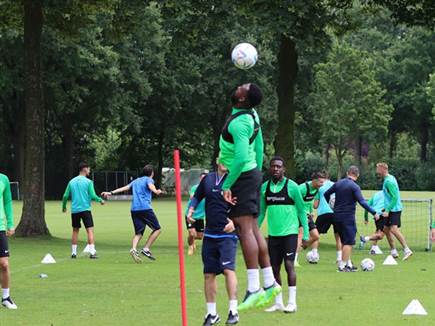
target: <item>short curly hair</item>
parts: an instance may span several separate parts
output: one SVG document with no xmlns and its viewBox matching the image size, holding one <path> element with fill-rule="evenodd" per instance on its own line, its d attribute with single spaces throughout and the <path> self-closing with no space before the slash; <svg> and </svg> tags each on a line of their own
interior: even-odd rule
<svg viewBox="0 0 435 326">
<path fill-rule="evenodd" d="M 262 92 L 258 85 L 251 83 L 249 88 L 248 95 L 248 100 L 251 107 L 255 107 L 259 105 L 262 101 L 263 96 L 262 93 Z"/>
</svg>

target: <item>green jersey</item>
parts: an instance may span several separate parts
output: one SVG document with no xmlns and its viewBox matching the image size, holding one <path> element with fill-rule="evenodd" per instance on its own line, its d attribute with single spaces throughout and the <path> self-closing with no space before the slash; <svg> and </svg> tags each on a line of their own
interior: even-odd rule
<svg viewBox="0 0 435 326">
<path fill-rule="evenodd" d="M 203 199 L 196 207 L 194 212 L 192 216 L 192 218 L 196 220 L 200 220 L 205 218 L 205 199 Z M 193 198 L 194 195 L 197 188 L 198 188 L 199 184 L 192 186 L 189 192 L 190 198 Z M 191 202 L 191 199 L 189 199 L 185 215 L 187 216 Z"/>
<path fill-rule="evenodd" d="M 313 202 L 318 192 L 318 189 L 316 189 L 312 186 L 312 182 L 311 181 L 301 184 L 298 186 L 304 201 L 305 209 L 306 214 L 311 214 L 313 211 Z"/>
<path fill-rule="evenodd" d="M 224 165 L 229 171 L 228 175 L 222 187 L 223 190 L 229 190 L 239 177 L 241 173 L 256 169 L 254 168 L 262 169 L 263 155 L 264 147 L 261 129 L 260 127 L 255 138 L 251 142 L 251 137 L 256 133 L 255 126 L 260 124 L 258 115 L 254 109 L 249 109 L 249 114 L 242 114 L 234 118 L 227 126 L 229 134 L 232 136 L 233 142 L 226 141 L 222 135 L 219 142 L 220 152 L 220 163 Z M 243 111 L 247 111 L 247 109 L 241 109 L 233 108 L 232 115 L 236 115 Z"/>
<path fill-rule="evenodd" d="M 70 196 L 72 200 L 71 211 L 73 213 L 77 213 L 85 211 L 89 211 L 91 208 L 91 201 L 93 200 L 102 203 L 103 199 L 97 196 L 95 191 L 93 182 L 85 176 L 80 176 L 80 175 L 70 180 L 63 196 L 63 200 L 62 205 L 63 209 L 66 209 L 67 202 Z"/>
<path fill-rule="evenodd" d="M 390 211 L 394 212 L 398 212 L 402 210 L 402 205 L 400 196 L 400 192 L 398 183 L 395 177 L 389 174 L 384 178 L 383 186 L 384 200 L 384 204 L 385 212 L 389 213 Z"/>
<path fill-rule="evenodd" d="M 8 177 L 4 174 L 0 174 L 0 231 L 5 231 L 14 228 L 13 211 L 12 202 L 12 198 L 10 184 Z"/>
<path fill-rule="evenodd" d="M 260 228 L 267 214 L 268 232 L 269 236 L 286 236 L 292 234 L 298 234 L 300 224 L 303 228 L 303 239 L 308 240 L 309 236 L 308 223 L 303 200 L 297 184 L 288 178 L 284 178 L 275 184 L 273 181 L 268 181 L 263 184 L 261 188 L 260 212 L 258 220 Z"/>
</svg>

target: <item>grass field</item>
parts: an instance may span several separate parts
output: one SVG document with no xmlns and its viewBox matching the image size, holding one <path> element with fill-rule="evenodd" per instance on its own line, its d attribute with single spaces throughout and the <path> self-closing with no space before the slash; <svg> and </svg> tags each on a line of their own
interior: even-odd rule
<svg viewBox="0 0 435 326">
<path fill-rule="evenodd" d="M 0 325 L 180 325 L 180 310 L 175 205 L 172 200 L 155 200 L 154 207 L 164 229 L 161 236 L 152 251 L 158 259 L 154 262 L 146 261 L 140 265 L 134 264 L 128 253 L 133 230 L 129 214 L 129 202 L 111 202 L 104 206 L 94 205 L 94 218 L 96 226 L 96 245 L 100 258 L 96 262 L 84 257 L 75 260 L 70 260 L 70 217 L 60 213 L 60 202 L 46 202 L 46 217 L 53 239 L 14 239 L 10 240 L 12 277 L 12 295 L 19 307 L 17 311 L 0 310 Z M 335 254 L 332 237 L 329 233 L 320 248 L 321 259 L 319 265 L 310 265 L 301 259 L 302 267 L 298 269 L 298 312 L 292 315 L 278 314 L 267 314 L 259 310 L 242 313 L 240 325 L 336 325 L 340 324 L 361 325 L 377 324 L 390 325 L 435 325 L 435 255 L 430 253 L 418 252 L 407 262 L 399 262 L 399 266 L 382 266 L 383 256 L 374 258 L 377 265 L 373 273 L 336 273 Z M 204 314 L 203 284 L 201 259 L 199 253 L 192 257 L 186 257 L 186 272 L 189 325 L 201 325 Z M 414 316 L 406 317 L 401 314 L 406 305 L 414 298 L 419 299 L 430 314 L 422 317 Z M 218 310 L 225 321 L 227 311 L 227 301 L 222 277 L 219 281 Z M 238 256 L 239 298 L 243 297 L 246 287 L 246 275 L 240 250 Z M 41 258 L 49 252 L 56 258 L 57 265 L 40 265 Z M 404 197 L 434 197 L 434 193 L 406 193 Z M 367 251 L 355 251 L 354 261 L 358 262 L 367 255 Z M 16 217 L 21 211 L 21 203 L 15 203 Z M 39 279 L 39 273 L 48 273 L 48 279 Z M 84 248 L 84 234 L 82 234 L 79 250 Z M 286 289 L 283 296 L 287 299 Z"/>
</svg>

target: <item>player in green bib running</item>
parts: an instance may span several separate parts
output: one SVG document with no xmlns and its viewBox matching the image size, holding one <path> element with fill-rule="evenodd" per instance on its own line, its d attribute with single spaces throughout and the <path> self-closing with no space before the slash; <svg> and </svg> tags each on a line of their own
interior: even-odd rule
<svg viewBox="0 0 435 326">
<path fill-rule="evenodd" d="M 10 184 L 8 177 L 5 175 L 0 173 L 0 269 L 2 293 L 2 305 L 9 309 L 17 309 L 17 305 L 11 300 L 9 286 L 10 280 L 9 257 L 8 237 L 12 236 L 15 232 L 13 215 L 12 198 Z"/>
<path fill-rule="evenodd" d="M 194 254 L 196 247 L 195 240 L 202 240 L 204 233 L 205 205 L 205 199 L 199 203 L 191 217 L 188 214 L 191 201 L 194 196 L 195 192 L 199 185 L 197 184 L 192 186 L 189 192 L 189 196 L 190 196 L 185 215 L 186 225 L 188 232 L 188 255 L 190 256 Z M 199 182 L 208 174 L 204 173 L 201 173 Z"/>
<path fill-rule="evenodd" d="M 235 224 L 240 241 L 247 270 L 248 278 L 248 288 L 244 299 L 239 307 L 240 311 L 255 307 L 263 307 L 271 303 L 276 295 L 281 292 L 281 287 L 276 283 L 271 265 L 266 242 L 258 227 L 257 217 L 259 213 L 260 190 L 262 182 L 262 169 L 264 147 L 258 114 L 253 108 L 259 105 L 262 99 L 262 92 L 256 84 L 245 84 L 237 87 L 232 96 L 232 102 L 233 106 L 232 113 L 223 128 L 219 143 L 220 149 L 220 162 L 230 171 L 222 187 L 224 199 L 231 205 L 229 216 Z M 263 270 L 264 290 L 260 287 L 259 265 Z"/>
<path fill-rule="evenodd" d="M 393 238 L 388 236 L 390 233 L 400 242 L 403 248 L 404 252 L 403 260 L 407 260 L 413 253 L 408 246 L 405 238 L 400 231 L 402 206 L 400 195 L 400 191 L 398 183 L 395 177 L 389 173 L 389 169 L 387 163 L 376 163 L 376 172 L 378 176 L 382 177 L 384 181 L 382 190 L 384 195 L 384 208 L 382 217 L 385 221 L 384 232 L 386 234 L 392 249 L 391 254 L 394 258 L 398 258 L 398 253 L 395 247 Z"/>
<path fill-rule="evenodd" d="M 62 206 L 62 210 L 65 214 L 67 210 L 67 203 L 70 197 L 72 202 L 71 207 L 71 215 L 73 232 L 72 233 L 72 251 L 71 258 L 77 258 L 77 247 L 79 232 L 82 221 L 86 229 L 88 240 L 88 247 L 91 259 L 95 259 L 97 258 L 95 246 L 94 233 L 94 224 L 91 209 L 91 201 L 99 202 L 103 206 L 105 201 L 100 197 L 96 195 L 93 182 L 88 177 L 90 173 L 90 166 L 85 163 L 79 163 L 79 175 L 70 180 L 63 196 Z"/>
<path fill-rule="evenodd" d="M 306 216 L 308 220 L 308 225 L 310 236 L 309 241 L 302 241 L 302 232 L 300 229 L 299 236 L 299 247 L 305 248 L 312 247 L 311 254 L 312 260 L 308 261 L 311 263 L 316 263 L 319 259 L 318 248 L 319 244 L 318 241 L 320 237 L 315 223 L 313 219 L 313 203 L 315 198 L 318 193 L 320 188 L 325 181 L 326 177 L 325 173 L 321 172 L 316 172 L 311 175 L 311 181 L 306 182 L 299 185 L 299 189 L 301 193 L 303 200 L 305 204 L 305 208 Z M 297 262 L 297 256 L 296 259 Z"/>
<path fill-rule="evenodd" d="M 270 166 L 269 171 L 272 178 L 263 184 L 261 190 L 261 208 L 258 222 L 260 227 L 267 216 L 268 236 L 268 249 L 275 278 L 280 285 L 282 285 L 280 273 L 281 266 L 283 262 L 287 273 L 287 278 L 289 293 L 288 305 L 284 307 L 282 293 L 278 294 L 275 299 L 275 304 L 266 310 L 266 312 L 284 311 L 289 313 L 296 312 L 297 308 L 296 301 L 296 274 L 294 266 L 295 257 L 297 250 L 299 226 L 301 224 L 303 228 L 303 239 L 307 241 L 309 237 L 308 222 L 305 211 L 304 203 L 297 184 L 284 176 L 285 172 L 284 160 L 281 157 L 277 156 L 270 161 Z"/>
</svg>

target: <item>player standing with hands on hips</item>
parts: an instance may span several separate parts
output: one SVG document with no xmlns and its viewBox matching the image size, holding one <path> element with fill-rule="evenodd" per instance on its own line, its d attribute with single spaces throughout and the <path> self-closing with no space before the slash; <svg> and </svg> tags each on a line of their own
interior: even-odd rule
<svg viewBox="0 0 435 326">
<path fill-rule="evenodd" d="M 234 222 L 240 241 L 247 270 L 248 278 L 248 288 L 244 300 L 239 306 L 240 311 L 256 307 L 263 307 L 271 303 L 276 295 L 281 292 L 281 287 L 276 283 L 271 265 L 266 242 L 258 227 L 257 218 L 259 211 L 260 190 L 262 182 L 262 169 L 264 147 L 258 114 L 253 108 L 259 105 L 262 100 L 262 92 L 257 85 L 251 83 L 238 86 L 232 96 L 233 109 L 230 117 L 223 128 L 219 143 L 220 149 L 220 162 L 230 171 L 222 187 L 224 199 L 231 204 L 229 216 Z M 262 269 L 264 282 L 264 292 L 260 285 L 259 265 Z"/>
</svg>

